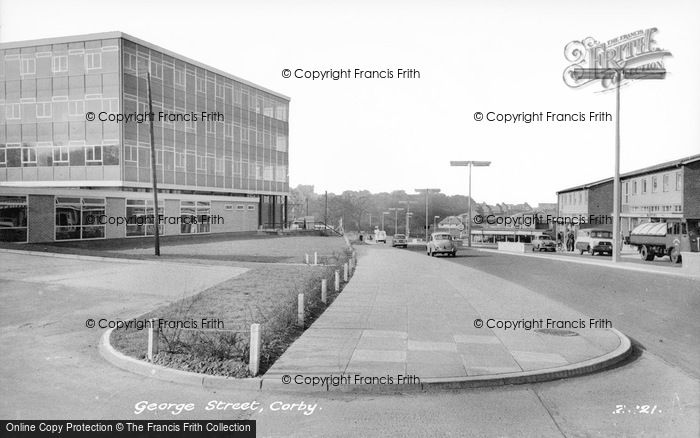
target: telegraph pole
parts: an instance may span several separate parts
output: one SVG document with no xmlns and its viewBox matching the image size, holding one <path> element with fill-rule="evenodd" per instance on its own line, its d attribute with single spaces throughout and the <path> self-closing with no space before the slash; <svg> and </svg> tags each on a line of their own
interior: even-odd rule
<svg viewBox="0 0 700 438">
<path fill-rule="evenodd" d="M 150 141 L 151 157 L 152 179 L 152 183 L 154 206 L 154 217 L 155 225 L 154 229 L 155 245 L 155 255 L 160 256 L 159 222 L 158 205 L 157 173 L 156 166 L 156 155 L 154 139 L 154 116 L 152 103 L 151 84 L 150 72 L 147 72 L 148 95 L 148 99 L 150 122 Z"/>
</svg>

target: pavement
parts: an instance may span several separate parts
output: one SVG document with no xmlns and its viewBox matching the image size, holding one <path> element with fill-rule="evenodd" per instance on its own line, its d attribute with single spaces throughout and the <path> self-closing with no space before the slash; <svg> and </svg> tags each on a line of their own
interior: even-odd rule
<svg viewBox="0 0 700 438">
<path fill-rule="evenodd" d="M 629 339 L 612 327 L 591 327 L 597 320 L 549 299 L 528 288 L 486 273 L 414 252 L 397 250 L 383 245 L 358 247 L 358 267 L 356 273 L 340 295 L 315 323 L 284 353 L 262 378 L 262 389 L 315 390 L 341 389 L 349 391 L 382 388 L 388 390 L 418 388 L 425 389 L 426 385 L 473 386 L 536 381 L 542 375 L 558 378 L 593 371 L 622 359 L 630 352 Z M 510 329 L 496 327 L 507 323 L 520 324 L 520 328 Z M 330 380 L 319 380 L 325 377 L 336 377 L 335 384 Z M 556 321 L 554 326 L 547 326 L 548 320 Z M 339 376 L 350 376 L 349 380 L 340 380 Z"/>
<path fill-rule="evenodd" d="M 599 256 L 581 255 L 577 252 L 527 252 L 523 253 L 511 252 L 490 248 L 476 247 L 472 248 L 484 252 L 498 253 L 528 257 L 542 258 L 547 259 L 589 265 L 598 266 L 607 268 L 665 275 L 670 275 L 687 278 L 700 278 L 700 271 L 694 272 L 682 268 L 680 264 L 672 264 L 666 260 L 658 260 L 655 262 L 645 262 L 641 261 L 636 253 L 624 252 L 621 255 L 621 260 L 613 264 L 611 256 Z"/>
</svg>

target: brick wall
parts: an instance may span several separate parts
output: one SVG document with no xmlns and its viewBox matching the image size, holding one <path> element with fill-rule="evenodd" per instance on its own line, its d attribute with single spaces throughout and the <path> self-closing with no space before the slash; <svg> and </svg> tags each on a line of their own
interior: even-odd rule
<svg viewBox="0 0 700 438">
<path fill-rule="evenodd" d="M 684 216 L 687 218 L 700 218 L 700 161 L 697 161 L 684 166 L 683 185 L 683 200 Z"/>
<path fill-rule="evenodd" d="M 54 240 L 54 213 L 55 203 L 54 196 L 46 195 L 28 195 L 28 223 L 29 243 L 40 242 L 50 242 Z"/>
<path fill-rule="evenodd" d="M 612 215 L 613 209 L 613 182 L 612 181 L 590 188 L 588 196 L 588 215 Z"/>
</svg>

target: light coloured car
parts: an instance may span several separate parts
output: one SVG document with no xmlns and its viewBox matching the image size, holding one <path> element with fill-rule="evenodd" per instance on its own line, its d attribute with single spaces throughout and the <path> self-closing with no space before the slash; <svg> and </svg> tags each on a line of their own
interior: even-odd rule
<svg viewBox="0 0 700 438">
<path fill-rule="evenodd" d="M 585 252 L 592 256 L 596 253 L 612 255 L 613 248 L 612 243 L 612 235 L 611 231 L 603 229 L 591 228 L 589 229 L 582 229 L 578 230 L 577 238 L 575 244 L 575 249 L 579 251 L 581 255 Z"/>
<path fill-rule="evenodd" d="M 556 251 L 556 243 L 551 236 L 547 235 L 541 235 L 537 236 L 533 236 L 532 241 L 532 251 L 549 251 L 553 252 Z"/>
<path fill-rule="evenodd" d="M 457 251 L 457 247 L 450 234 L 442 232 L 437 232 L 431 234 L 427 243 L 427 254 L 430 256 L 435 256 L 438 254 L 446 254 L 453 257 L 456 256 Z"/>
<path fill-rule="evenodd" d="M 395 234 L 392 238 L 392 247 L 400 247 L 407 248 L 407 240 L 405 234 Z"/>
</svg>

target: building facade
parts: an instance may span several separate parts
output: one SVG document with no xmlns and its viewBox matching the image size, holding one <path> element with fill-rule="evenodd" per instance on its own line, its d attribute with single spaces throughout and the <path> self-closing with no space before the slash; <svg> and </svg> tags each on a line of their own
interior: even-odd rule
<svg viewBox="0 0 700 438">
<path fill-rule="evenodd" d="M 620 178 L 621 199 L 620 228 L 623 237 L 627 237 L 637 225 L 647 222 L 686 222 L 691 234 L 696 235 L 700 225 L 700 154 L 664 163 L 622 174 Z M 561 217 L 584 216 L 590 221 L 582 227 L 598 226 L 612 230 L 613 192 L 613 178 L 556 192 L 558 199 L 557 211 Z M 591 216 L 595 222 L 590 223 Z M 565 224 L 561 229 L 567 229 Z"/>
<path fill-rule="evenodd" d="M 289 191 L 288 176 L 288 97 L 119 32 L 0 44 L 0 240 L 37 242 L 42 241 L 143 236 L 154 234 L 150 132 L 152 119 L 159 200 L 158 210 L 168 221 L 158 224 L 166 235 L 251 230 L 261 227 L 280 228 L 286 221 L 286 204 Z M 97 216 L 108 222 L 110 217 L 136 218 L 136 223 L 119 224 L 110 230 L 110 224 L 95 224 Z M 154 111 L 148 111 L 148 75 Z M 204 219 L 211 216 L 222 216 L 218 223 Z M 151 216 L 150 226 L 137 219 Z M 49 217 L 54 226 L 46 229 Z"/>
</svg>

